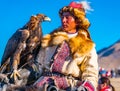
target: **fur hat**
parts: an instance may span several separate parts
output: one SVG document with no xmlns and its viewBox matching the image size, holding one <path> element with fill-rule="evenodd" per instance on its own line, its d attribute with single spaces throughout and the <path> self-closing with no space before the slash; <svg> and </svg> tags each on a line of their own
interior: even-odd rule
<svg viewBox="0 0 120 91">
<path fill-rule="evenodd" d="M 85 9 L 84 8 L 82 4 L 83 3 L 79 3 L 72 1 L 74 2 L 71 2 L 68 6 L 64 6 L 62 9 L 61 8 L 59 12 L 60 18 L 64 12 L 70 12 L 75 18 L 78 22 L 79 24 L 78 28 L 79 26 L 79 28 L 88 29 L 88 28 L 90 25 L 90 23 L 86 17 Z"/>
</svg>

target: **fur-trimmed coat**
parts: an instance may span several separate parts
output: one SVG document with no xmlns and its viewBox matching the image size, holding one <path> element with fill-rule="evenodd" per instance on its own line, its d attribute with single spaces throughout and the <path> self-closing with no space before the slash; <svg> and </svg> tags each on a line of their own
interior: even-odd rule
<svg viewBox="0 0 120 91">
<path fill-rule="evenodd" d="M 42 42 L 42 47 L 45 47 L 54 45 L 58 45 L 62 43 L 63 41 L 67 41 L 71 50 L 71 52 L 73 60 L 71 61 L 66 61 L 63 66 L 62 69 L 62 74 L 68 75 L 72 75 L 74 77 L 80 77 L 78 78 L 82 79 L 82 81 L 86 80 L 92 83 L 92 84 L 95 88 L 97 87 L 98 77 L 98 69 L 97 56 L 95 48 L 95 45 L 90 38 L 87 38 L 87 36 L 85 32 L 80 32 L 83 30 L 79 30 L 77 33 L 73 34 L 68 34 L 65 32 L 63 32 L 61 28 L 59 28 L 57 29 L 50 34 L 47 35 L 43 37 Z M 75 83 L 77 82 L 73 83 L 71 84 L 77 84 Z"/>
</svg>

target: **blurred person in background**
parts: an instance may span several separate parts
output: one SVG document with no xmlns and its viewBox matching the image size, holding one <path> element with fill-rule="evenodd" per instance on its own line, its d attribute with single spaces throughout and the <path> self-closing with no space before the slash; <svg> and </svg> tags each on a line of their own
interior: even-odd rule
<svg viewBox="0 0 120 91">
<path fill-rule="evenodd" d="M 98 91 L 115 91 L 115 89 L 113 85 L 111 83 L 109 78 L 107 77 L 102 77 L 100 78 L 98 83 L 99 83 L 98 87 Z"/>
</svg>

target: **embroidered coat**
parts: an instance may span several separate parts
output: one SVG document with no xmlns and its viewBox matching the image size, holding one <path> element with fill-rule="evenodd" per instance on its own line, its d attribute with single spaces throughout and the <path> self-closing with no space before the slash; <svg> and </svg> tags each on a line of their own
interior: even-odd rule
<svg viewBox="0 0 120 91">
<path fill-rule="evenodd" d="M 62 67 L 61 72 L 63 74 L 67 76 L 68 75 L 73 77 L 74 78 L 78 78 L 82 80 L 80 81 L 87 81 L 91 83 L 94 87 L 96 89 L 98 81 L 98 71 L 97 54 L 95 48 L 95 44 L 93 43 L 91 39 L 87 38 L 86 34 L 84 32 L 80 32 L 83 30 L 79 30 L 77 33 L 73 34 L 68 34 L 65 32 L 63 32 L 61 28 L 59 28 L 57 29 L 51 33 L 47 35 L 44 36 L 42 40 L 42 47 L 44 48 L 49 46 L 58 45 L 62 43 L 63 41 L 67 41 L 67 42 L 69 45 L 72 57 L 72 61 L 65 61 Z M 71 87 L 77 86 L 79 83 L 79 81 L 68 77 L 69 78 L 65 78 L 67 79 L 67 83 L 70 84 Z"/>
</svg>

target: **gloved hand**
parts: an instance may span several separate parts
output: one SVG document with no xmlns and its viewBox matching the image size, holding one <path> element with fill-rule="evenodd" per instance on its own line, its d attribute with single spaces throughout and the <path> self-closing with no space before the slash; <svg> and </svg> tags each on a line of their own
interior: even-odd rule
<svg viewBox="0 0 120 91">
<path fill-rule="evenodd" d="M 83 86 L 79 86 L 77 89 L 77 91 L 89 91 Z"/>
<path fill-rule="evenodd" d="M 86 80 L 84 81 L 81 83 L 81 81 L 77 87 L 77 91 L 95 91 L 95 89 L 93 85 L 90 83 L 92 82 L 90 82 Z"/>
<path fill-rule="evenodd" d="M 48 85 L 47 91 L 58 91 L 58 88 L 55 86 L 50 85 L 49 87 Z"/>
</svg>

